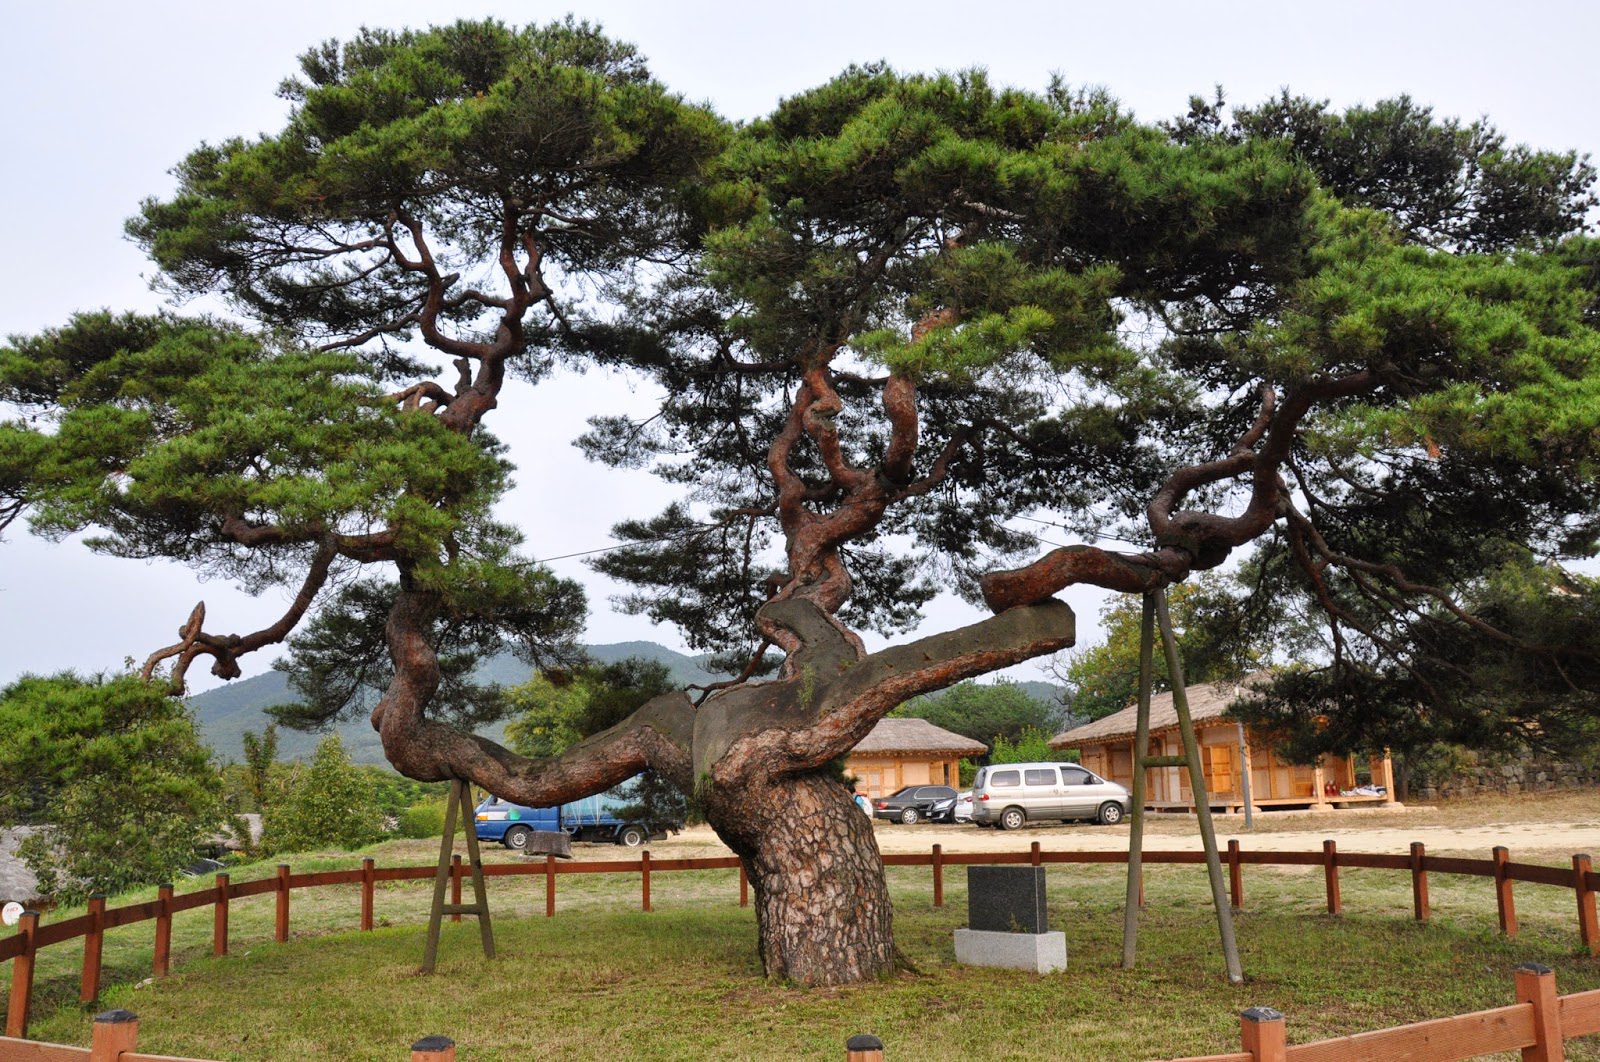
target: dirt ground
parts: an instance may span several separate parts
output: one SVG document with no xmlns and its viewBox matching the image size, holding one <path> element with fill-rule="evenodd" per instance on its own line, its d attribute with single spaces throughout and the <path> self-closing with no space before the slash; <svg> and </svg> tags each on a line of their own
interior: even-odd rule
<svg viewBox="0 0 1600 1062">
<path fill-rule="evenodd" d="M 1565 860 L 1578 851 L 1600 854 L 1600 788 L 1547 793 L 1473 798 L 1434 806 L 1374 807 L 1329 812 L 1277 811 L 1257 813 L 1253 830 L 1246 830 L 1242 815 L 1215 816 L 1219 839 L 1238 838 L 1244 848 L 1280 850 L 1316 850 L 1330 837 L 1343 849 L 1364 852 L 1405 853 L 1412 841 L 1423 841 L 1431 853 L 1487 856 L 1495 845 L 1506 845 L 1514 859 Z M 964 825 L 926 824 L 907 826 L 880 821 L 874 824 L 879 847 L 885 853 L 927 852 L 937 842 L 948 852 L 1019 851 L 1037 840 L 1045 851 L 1126 850 L 1128 826 L 1037 824 L 1015 833 Z M 1146 849 L 1198 850 L 1200 839 L 1193 815 L 1160 814 L 1147 818 Z M 698 825 L 669 838 L 654 838 L 649 846 L 653 856 L 663 858 L 728 854 L 710 828 Z M 605 845 L 577 845 L 573 853 L 578 858 L 637 858 L 633 851 Z"/>
</svg>

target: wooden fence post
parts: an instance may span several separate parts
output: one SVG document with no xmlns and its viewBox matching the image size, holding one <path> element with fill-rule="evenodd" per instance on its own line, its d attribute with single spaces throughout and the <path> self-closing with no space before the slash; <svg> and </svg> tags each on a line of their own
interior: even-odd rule
<svg viewBox="0 0 1600 1062">
<path fill-rule="evenodd" d="M 463 863 L 461 854 L 457 853 L 452 855 L 451 874 L 450 900 L 451 904 L 459 907 L 462 903 L 462 881 Z M 457 911 L 450 916 L 452 922 L 457 923 L 461 922 L 461 914 Z"/>
<path fill-rule="evenodd" d="M 279 864 L 277 868 L 275 925 L 275 940 L 279 943 L 287 943 L 289 926 L 289 880 L 290 868 L 288 864 Z"/>
<path fill-rule="evenodd" d="M 163 883 L 158 886 L 158 894 L 153 961 L 153 977 L 162 978 L 167 977 L 170 967 L 173 887 L 172 883 Z"/>
<path fill-rule="evenodd" d="M 1327 913 L 1334 915 L 1342 914 L 1342 906 L 1338 873 L 1336 841 L 1327 838 L 1323 843 L 1324 869 Z"/>
<path fill-rule="evenodd" d="M 739 874 L 739 903 L 741 907 L 748 907 L 748 878 L 746 869 L 742 858 L 741 857 L 738 870 Z"/>
<path fill-rule="evenodd" d="M 1499 923 L 1502 934 L 1508 937 L 1514 937 L 1517 933 L 1518 928 L 1511 880 L 1506 869 L 1509 859 L 1508 849 L 1503 846 L 1495 846 L 1492 851 Z"/>
<path fill-rule="evenodd" d="M 641 854 L 642 910 L 646 912 L 651 912 L 650 881 L 650 853 L 646 848 Z"/>
<path fill-rule="evenodd" d="M 35 911 L 25 911 L 19 920 L 18 931 L 24 938 L 24 951 L 12 960 L 12 983 L 8 1002 L 5 1035 L 9 1037 L 22 1038 L 26 1036 L 34 975 L 36 945 L 35 940 L 40 915 Z"/>
<path fill-rule="evenodd" d="M 97 1014 L 93 1020 L 91 1044 L 88 1055 L 89 1062 L 116 1062 L 123 1053 L 134 1052 L 137 1046 L 138 1018 L 131 1011 L 116 1009 Z"/>
<path fill-rule="evenodd" d="M 1235 910 L 1242 910 L 1244 903 L 1244 896 L 1240 842 L 1236 839 L 1230 839 L 1228 843 L 1228 854 L 1230 885 L 1231 903 Z"/>
<path fill-rule="evenodd" d="M 933 907 L 938 908 L 944 907 L 943 896 L 943 867 L 942 846 L 936 842 L 932 847 L 933 895 Z"/>
<path fill-rule="evenodd" d="M 1575 854 L 1572 858 L 1575 894 L 1577 903 L 1580 939 L 1592 956 L 1600 955 L 1600 927 L 1597 922 L 1596 900 L 1594 891 L 1589 888 L 1586 878 L 1592 870 L 1590 854 Z"/>
<path fill-rule="evenodd" d="M 882 1041 L 876 1036 L 869 1034 L 859 1034 L 849 1038 L 846 1043 L 846 1062 L 884 1062 L 884 1049 Z"/>
<path fill-rule="evenodd" d="M 546 907 L 545 911 L 546 917 L 553 917 L 556 909 L 556 875 L 555 858 L 553 854 L 547 854 L 545 865 L 546 889 Z"/>
<path fill-rule="evenodd" d="M 230 877 L 229 873 L 217 873 L 215 880 L 215 885 L 217 894 L 213 904 L 214 914 L 213 937 L 213 953 L 217 956 L 227 956 L 229 948 L 229 925 Z"/>
<path fill-rule="evenodd" d="M 1283 1062 L 1287 1057 L 1286 1021 L 1283 1015 L 1275 1010 L 1264 1007 L 1253 1007 L 1241 1013 L 1241 1042 L 1243 1051 L 1251 1055 L 1253 1062 Z"/>
<path fill-rule="evenodd" d="M 456 1047 L 454 1041 L 444 1036 L 431 1036 L 416 1041 L 412 1046 L 411 1062 L 456 1062 Z"/>
<path fill-rule="evenodd" d="M 104 921 L 106 898 L 104 894 L 95 894 L 88 899 L 89 928 L 85 935 L 80 984 L 80 1003 L 89 1004 L 97 998 L 102 964 Z"/>
<path fill-rule="evenodd" d="M 1515 968 L 1515 982 L 1516 998 L 1519 1003 L 1532 1003 L 1535 1044 L 1522 1050 L 1522 1062 L 1561 1062 L 1564 1058 L 1564 1044 L 1560 1022 L 1560 1009 L 1553 970 L 1538 963 L 1524 963 Z"/>
<path fill-rule="evenodd" d="M 1410 847 L 1413 893 L 1414 916 L 1416 920 L 1424 922 L 1429 921 L 1429 891 L 1427 873 L 1424 868 L 1425 846 L 1422 842 L 1412 842 Z"/>
<path fill-rule="evenodd" d="M 1042 865 L 1041 854 L 1041 847 L 1040 842 L 1035 841 L 1031 843 L 1030 856 L 1030 861 L 1032 866 L 1038 866 Z"/>
<path fill-rule="evenodd" d="M 361 882 L 360 930 L 371 931 L 374 927 L 375 889 L 375 860 L 371 857 L 367 857 L 362 860 Z"/>
</svg>

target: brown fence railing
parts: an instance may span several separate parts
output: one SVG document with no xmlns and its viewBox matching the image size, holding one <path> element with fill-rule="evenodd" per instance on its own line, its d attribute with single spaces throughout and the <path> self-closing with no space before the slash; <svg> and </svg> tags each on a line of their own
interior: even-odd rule
<svg viewBox="0 0 1600 1062">
<path fill-rule="evenodd" d="M 157 899 L 108 909 L 102 896 L 91 899 L 87 913 L 45 925 L 36 911 L 25 912 L 15 934 L 0 938 L 0 962 L 13 962 L 5 1029 L 7 1037 L 26 1036 L 37 951 L 75 938 L 84 940 L 79 1000 L 91 1004 L 99 995 L 103 938 L 108 929 L 154 920 L 153 975 L 163 977 L 170 971 L 172 920 L 176 913 L 208 906 L 213 909 L 213 954 L 228 954 L 230 902 L 268 893 L 275 898 L 274 940 L 288 941 L 293 890 L 338 885 L 360 886 L 359 928 L 370 931 L 374 927 L 376 882 L 431 879 L 436 866 L 378 867 L 370 857 L 356 869 L 295 874 L 287 864 L 280 864 L 274 877 L 235 884 L 226 873 L 217 873 L 214 886 L 176 896 L 171 885 L 160 886 Z M 1595 913 L 1600 880 L 1587 854 L 1573 854 L 1570 868 L 1511 862 L 1506 847 L 1495 847 L 1489 859 L 1429 856 L 1421 842 L 1413 843 L 1406 855 L 1341 852 L 1331 839 L 1317 852 L 1247 851 L 1234 839 L 1226 851 L 1232 906 L 1244 907 L 1244 865 L 1322 866 L 1329 913 L 1342 911 L 1338 872 L 1346 867 L 1410 872 L 1415 919 L 1429 920 L 1429 873 L 1492 878 L 1502 933 L 1517 935 L 1513 882 L 1572 888 L 1576 900 L 1578 936 L 1591 955 L 1600 955 L 1600 930 Z M 748 885 L 744 867 L 738 856 L 655 859 L 645 850 L 637 860 L 545 860 L 485 865 L 485 877 L 545 876 L 545 916 L 555 916 L 558 877 L 573 874 L 639 874 L 642 910 L 651 911 L 651 874 L 737 868 L 740 906 L 748 905 Z M 1127 862 L 1126 851 L 1043 851 L 1036 841 L 1028 851 L 955 853 L 934 844 L 929 853 L 884 854 L 885 866 L 931 867 L 934 907 L 943 906 L 943 879 L 946 866 L 981 864 L 1111 864 Z M 1142 858 L 1146 864 L 1202 864 L 1205 854 L 1197 851 L 1146 851 Z M 452 892 L 458 902 L 466 867 L 457 859 L 451 872 Z"/>
</svg>

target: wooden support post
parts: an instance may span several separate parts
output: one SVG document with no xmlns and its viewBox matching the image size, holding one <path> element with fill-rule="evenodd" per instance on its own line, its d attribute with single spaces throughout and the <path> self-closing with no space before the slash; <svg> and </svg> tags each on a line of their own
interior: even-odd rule
<svg viewBox="0 0 1600 1062">
<path fill-rule="evenodd" d="M 869 1034 L 859 1034 L 849 1038 L 846 1043 L 846 1062 L 884 1062 L 884 1049 L 882 1041 L 876 1036 Z"/>
<path fill-rule="evenodd" d="M 1425 923 L 1429 920 L 1429 891 L 1427 873 L 1424 868 L 1425 846 L 1422 842 L 1412 842 L 1410 846 L 1413 894 L 1414 918 Z"/>
<path fill-rule="evenodd" d="M 1228 843 L 1228 851 L 1231 905 L 1236 910 L 1242 910 L 1244 903 L 1244 894 L 1240 842 L 1236 839 L 1230 839 Z"/>
<path fill-rule="evenodd" d="M 1513 884 L 1507 872 L 1509 857 L 1508 849 L 1502 846 L 1495 846 L 1492 851 L 1499 923 L 1502 934 L 1508 937 L 1515 937 L 1518 928 L 1513 892 Z"/>
<path fill-rule="evenodd" d="M 463 866 L 461 854 L 457 853 L 452 855 L 451 864 L 451 881 L 450 888 L 451 904 L 458 907 L 462 904 L 462 889 L 461 891 Z M 450 918 L 453 923 L 459 923 L 461 919 L 460 911 L 451 913 Z"/>
<path fill-rule="evenodd" d="M 457 1057 L 455 1042 L 446 1036 L 430 1036 L 417 1041 L 412 1045 L 411 1062 L 455 1062 Z"/>
<path fill-rule="evenodd" d="M 642 910 L 647 913 L 651 911 L 650 886 L 650 852 L 646 849 L 641 852 L 641 877 L 642 899 Z"/>
<path fill-rule="evenodd" d="M 275 933 L 275 940 L 280 943 L 287 943 L 289 928 L 289 882 L 290 866 L 286 864 L 278 864 L 277 871 Z"/>
<path fill-rule="evenodd" d="M 360 930 L 371 931 L 374 927 L 375 917 L 375 860 L 371 857 L 367 857 L 362 860 L 361 882 Z"/>
<path fill-rule="evenodd" d="M 546 906 L 545 913 L 546 917 L 553 917 L 556 910 L 556 875 L 555 858 L 553 854 L 547 854 L 545 866 L 546 888 Z"/>
<path fill-rule="evenodd" d="M 1600 927 L 1597 923 L 1596 898 L 1593 890 L 1588 887 L 1587 876 L 1592 872 L 1591 857 L 1587 854 L 1575 854 L 1572 858 L 1575 894 L 1577 903 L 1580 938 L 1591 956 L 1600 956 Z"/>
<path fill-rule="evenodd" d="M 1147 593 L 1142 596 L 1139 671 L 1135 737 L 1132 750 L 1131 814 L 1124 914 L 1122 968 L 1131 969 L 1135 966 L 1139 910 L 1144 904 L 1142 851 L 1147 772 L 1144 762 L 1149 753 L 1149 716 L 1153 669 L 1154 613 L 1154 594 Z"/>
<path fill-rule="evenodd" d="M 169 883 L 163 883 L 158 886 L 158 904 L 155 925 L 155 935 L 153 959 L 153 976 L 163 978 L 168 975 L 170 968 L 173 886 Z"/>
<path fill-rule="evenodd" d="M 84 937 L 84 947 L 80 983 L 80 1003 L 90 1004 L 97 998 L 102 964 L 105 900 L 104 894 L 95 894 L 88 899 L 89 928 Z"/>
<path fill-rule="evenodd" d="M 1038 866 L 1042 865 L 1040 842 L 1035 841 L 1031 843 L 1030 854 L 1030 862 L 1032 866 Z"/>
<path fill-rule="evenodd" d="M 739 903 L 741 907 L 747 907 L 749 902 L 748 897 L 748 876 L 742 857 L 738 868 L 739 878 Z"/>
<path fill-rule="evenodd" d="M 1287 1057 L 1286 1020 L 1281 1013 L 1270 1008 L 1254 1007 L 1241 1013 L 1241 1043 L 1243 1051 L 1251 1056 L 1253 1062 L 1284 1062 Z"/>
<path fill-rule="evenodd" d="M 1172 684 L 1172 702 L 1179 726 L 1206 864 L 1211 894 L 1227 976 L 1231 984 L 1242 984 L 1244 979 L 1221 863 L 1198 744 L 1188 704 L 1182 663 L 1168 608 L 1166 594 L 1163 590 L 1153 595 L 1169 674 Z"/>
<path fill-rule="evenodd" d="M 461 914 L 471 914 L 477 917 L 484 957 L 494 959 L 495 951 L 480 852 L 473 817 L 473 805 L 469 782 L 453 778 L 449 783 L 445 819 L 434 880 L 423 961 L 420 970 L 425 975 L 434 973 L 444 915 L 448 914 L 457 922 Z M 461 858 L 452 853 L 458 821 L 465 832 L 467 866 L 471 872 L 475 902 L 464 906 L 460 900 Z M 451 886 L 452 903 L 446 904 L 446 886 Z"/>
<path fill-rule="evenodd" d="M 1535 1044 L 1522 1049 L 1522 1062 L 1564 1062 L 1564 1043 L 1560 1020 L 1560 1007 L 1553 970 L 1538 963 L 1525 963 L 1515 968 L 1515 990 L 1518 1003 L 1532 1003 Z"/>
<path fill-rule="evenodd" d="M 1319 811 L 1326 806 L 1327 802 L 1325 789 L 1327 782 L 1324 766 L 1320 758 L 1314 768 L 1313 777 L 1314 799 L 1314 808 Z"/>
<path fill-rule="evenodd" d="M 21 915 L 18 925 L 18 931 L 23 937 L 23 951 L 12 960 L 12 980 L 7 1012 L 5 1035 L 14 1038 L 25 1038 L 27 1031 L 34 974 L 36 947 L 35 943 L 40 914 L 35 911 L 26 911 Z"/>
<path fill-rule="evenodd" d="M 230 877 L 228 873 L 218 873 L 215 878 L 217 894 L 213 906 L 214 917 L 213 934 L 213 952 L 215 956 L 227 956 L 229 947 L 229 919 Z"/>
<path fill-rule="evenodd" d="M 137 1047 L 138 1017 L 127 1010 L 118 1009 L 100 1013 L 95 1016 L 92 1028 L 92 1036 L 88 1056 L 89 1062 L 116 1062 L 122 1054 L 134 1052 Z"/>
<path fill-rule="evenodd" d="M 1334 915 L 1342 914 L 1342 906 L 1338 873 L 1336 842 L 1332 838 L 1323 841 L 1323 854 L 1327 913 Z"/>
<path fill-rule="evenodd" d="M 943 867 L 942 846 L 936 842 L 932 847 L 933 897 L 933 907 L 942 908 L 944 904 L 943 899 Z"/>
</svg>

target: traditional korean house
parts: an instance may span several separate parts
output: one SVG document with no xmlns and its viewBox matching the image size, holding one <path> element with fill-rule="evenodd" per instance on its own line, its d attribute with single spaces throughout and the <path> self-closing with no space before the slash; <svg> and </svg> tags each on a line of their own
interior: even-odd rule
<svg viewBox="0 0 1600 1062">
<path fill-rule="evenodd" d="M 1244 805 L 1243 778 L 1247 773 L 1251 781 L 1251 802 L 1256 808 L 1350 806 L 1391 801 L 1393 793 L 1393 769 L 1388 753 L 1370 759 L 1367 792 L 1358 792 L 1358 758 L 1328 755 L 1315 765 L 1293 765 L 1277 757 L 1268 743 L 1242 725 L 1225 717 L 1226 708 L 1237 699 L 1250 696 L 1250 678 L 1189 686 L 1187 696 L 1203 766 L 1210 807 L 1238 811 Z M 1077 750 L 1081 764 L 1104 777 L 1132 788 L 1137 705 L 1132 705 L 1116 713 L 1052 737 L 1050 746 L 1062 752 Z M 1195 805 L 1186 768 L 1150 768 L 1147 775 L 1146 806 L 1158 810 L 1191 810 Z M 1171 692 L 1151 697 L 1149 756 L 1182 755 L 1183 749 Z"/>
<path fill-rule="evenodd" d="M 959 760 L 988 752 L 985 744 L 936 726 L 920 718 L 891 718 L 881 719 L 848 756 L 844 771 L 857 779 L 857 789 L 872 798 L 889 795 L 908 785 L 935 784 L 959 787 Z"/>
</svg>

